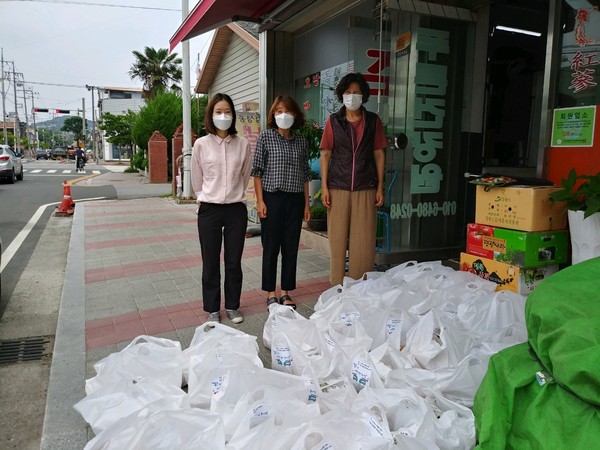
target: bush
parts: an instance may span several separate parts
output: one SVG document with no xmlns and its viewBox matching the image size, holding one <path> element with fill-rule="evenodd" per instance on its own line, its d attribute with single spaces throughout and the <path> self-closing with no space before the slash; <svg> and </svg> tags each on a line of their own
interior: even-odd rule
<svg viewBox="0 0 600 450">
<path fill-rule="evenodd" d="M 310 207 L 311 219 L 325 219 L 327 214 L 327 210 L 326 207 L 319 202 L 317 202 Z"/>
<path fill-rule="evenodd" d="M 131 168 L 134 169 L 139 169 L 135 171 L 137 172 L 139 170 L 144 170 L 147 168 L 148 162 L 144 155 L 144 151 L 143 150 L 139 150 L 133 157 L 131 163 Z"/>
<path fill-rule="evenodd" d="M 132 167 L 127 167 L 124 171 L 124 173 L 139 173 L 139 170 Z"/>
</svg>

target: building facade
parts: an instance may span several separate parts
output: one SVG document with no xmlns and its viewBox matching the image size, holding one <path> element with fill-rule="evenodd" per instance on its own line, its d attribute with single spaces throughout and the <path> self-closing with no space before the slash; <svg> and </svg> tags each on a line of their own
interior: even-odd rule
<svg viewBox="0 0 600 450">
<path fill-rule="evenodd" d="M 142 88 L 137 88 L 103 87 L 98 90 L 99 94 L 98 106 L 99 110 L 99 119 L 101 119 L 103 114 L 108 113 L 115 115 L 121 115 L 125 114 L 130 110 L 137 113 L 145 105 L 145 101 L 142 97 Z M 100 144 L 99 157 L 105 161 L 128 160 L 133 156 L 129 154 L 130 148 L 122 148 L 107 141 L 101 129 L 99 131 Z"/>
<path fill-rule="evenodd" d="M 365 106 L 382 117 L 389 143 L 386 153 L 385 205 L 380 212 L 378 259 L 381 264 L 455 257 L 465 246 L 466 224 L 474 220 L 474 189 L 464 175 L 487 173 L 525 177 L 547 177 L 556 183 L 573 166 L 587 167 L 599 158 L 597 136 L 586 141 L 591 147 L 557 149 L 550 143 L 558 108 L 596 104 L 595 65 L 600 62 L 595 47 L 599 7 L 569 0 L 451 0 L 441 3 L 415 0 L 320 0 L 238 2 L 235 7 L 222 0 L 210 3 L 200 2 L 173 36 L 171 46 L 240 16 L 258 22 L 259 50 L 259 109 L 262 119 L 274 96 L 283 94 L 294 95 L 309 118 L 323 125 L 329 114 L 341 108 L 334 95 L 335 84 L 348 72 L 362 72 L 369 82 L 371 98 Z"/>
</svg>

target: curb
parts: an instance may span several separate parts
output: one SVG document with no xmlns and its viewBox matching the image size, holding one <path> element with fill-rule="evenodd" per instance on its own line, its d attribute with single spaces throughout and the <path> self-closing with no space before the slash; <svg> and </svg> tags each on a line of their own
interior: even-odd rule
<svg viewBox="0 0 600 450">
<path fill-rule="evenodd" d="M 85 302 L 83 298 L 85 294 L 84 273 L 84 216 L 82 209 L 86 207 L 83 203 L 75 211 L 66 268 L 52 360 L 40 450 L 56 450 L 83 449 L 87 443 L 87 424 L 73 406 L 77 402 L 85 397 L 85 371 L 86 361 L 85 338 Z"/>
</svg>

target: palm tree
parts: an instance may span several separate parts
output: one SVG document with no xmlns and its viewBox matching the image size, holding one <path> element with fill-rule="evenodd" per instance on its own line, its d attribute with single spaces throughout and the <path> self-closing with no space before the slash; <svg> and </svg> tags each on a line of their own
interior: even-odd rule
<svg viewBox="0 0 600 450">
<path fill-rule="evenodd" d="M 132 79 L 139 79 L 143 81 L 143 94 L 144 98 L 151 99 L 159 92 L 165 91 L 169 89 L 176 91 L 181 90 L 177 84 L 182 78 L 182 71 L 181 67 L 182 59 L 178 57 L 176 53 L 169 54 L 168 49 L 164 48 L 156 49 L 149 47 L 145 47 L 144 53 L 137 51 L 132 52 L 136 59 L 135 63 L 130 67 L 129 74 Z"/>
</svg>

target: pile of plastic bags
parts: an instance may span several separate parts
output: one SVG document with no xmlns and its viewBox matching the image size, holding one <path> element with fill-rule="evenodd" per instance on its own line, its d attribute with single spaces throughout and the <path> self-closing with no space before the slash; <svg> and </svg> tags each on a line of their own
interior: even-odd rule
<svg viewBox="0 0 600 450">
<path fill-rule="evenodd" d="M 309 320 L 287 306 L 271 305 L 262 340 L 271 351 L 272 367 L 264 369 L 255 337 L 223 325 L 197 328 L 189 348 L 182 350 L 178 342 L 147 336 L 138 337 L 128 347 L 96 363 L 96 376 L 86 381 L 86 397 L 74 406 L 96 433 L 85 449 L 323 449 L 469 449 L 475 446 L 473 398 L 486 371 L 489 358 L 504 348 L 527 341 L 524 319 L 525 297 L 506 291 L 495 292 L 496 284 L 466 272 L 455 271 L 436 262 L 422 263 L 410 262 L 383 272 L 368 273 L 363 281 L 346 279 L 343 284 L 322 293 Z"/>
</svg>

